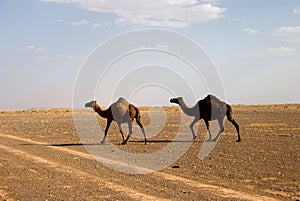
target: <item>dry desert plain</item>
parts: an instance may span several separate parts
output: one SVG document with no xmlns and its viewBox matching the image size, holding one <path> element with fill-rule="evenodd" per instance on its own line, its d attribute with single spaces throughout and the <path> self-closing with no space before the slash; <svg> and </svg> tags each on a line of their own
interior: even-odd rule
<svg viewBox="0 0 300 201">
<path fill-rule="evenodd" d="M 191 145 L 188 150 L 181 158 L 162 170 L 146 174 L 129 174 L 113 170 L 103 165 L 93 158 L 85 148 L 89 146 L 106 146 L 99 141 L 93 144 L 84 144 L 80 139 L 74 125 L 73 113 L 94 113 L 89 109 L 75 110 L 67 109 L 32 110 L 20 111 L 0 111 L 0 200 L 271 200 L 300 200 L 300 105 L 294 104 L 287 105 L 234 105 L 233 109 L 236 120 L 240 126 L 242 141 L 236 142 L 236 132 L 234 128 L 229 122 L 225 120 L 225 129 L 214 149 L 203 161 L 198 158 L 200 148 L 205 139 L 206 133 L 204 121 L 199 122 L 198 138 Z M 108 133 L 108 140 L 118 148 L 128 152 L 145 154 L 154 152 L 161 149 L 171 143 L 179 128 L 180 111 L 179 107 L 161 107 L 157 111 L 161 110 L 165 113 L 167 120 L 162 130 L 156 135 L 149 138 L 148 144 L 144 145 L 143 140 L 133 137 L 124 145 L 120 145 L 122 139 L 114 122 Z M 141 108 L 141 117 L 145 127 L 150 124 L 149 108 Z M 98 120 L 101 128 L 105 128 L 106 121 L 99 116 Z M 186 133 L 192 140 L 192 133 Z M 125 125 L 124 132 L 128 133 Z"/>
</svg>

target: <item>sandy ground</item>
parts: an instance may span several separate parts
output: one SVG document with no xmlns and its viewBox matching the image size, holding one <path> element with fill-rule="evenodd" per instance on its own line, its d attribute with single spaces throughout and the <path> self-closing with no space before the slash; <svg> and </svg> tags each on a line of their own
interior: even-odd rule
<svg viewBox="0 0 300 201">
<path fill-rule="evenodd" d="M 93 158 L 85 148 L 89 146 L 106 146 L 100 144 L 101 138 L 97 142 L 88 144 L 82 142 L 78 136 L 74 124 L 73 111 L 69 109 L 40 110 L 24 111 L 0 111 L 0 200 L 300 200 L 300 105 L 269 105 L 253 106 L 235 105 L 233 109 L 241 130 L 242 142 L 235 142 L 237 137 L 233 126 L 227 120 L 225 124 L 225 130 L 212 152 L 203 161 L 198 158 L 199 151 L 206 134 L 205 126 L 203 120 L 199 124 L 198 137 L 191 145 L 186 153 L 178 160 L 162 170 L 146 174 L 129 174 L 116 171 L 103 165 Z M 164 112 L 167 121 L 159 134 L 151 137 L 148 144 L 144 145 L 143 141 L 134 137 L 130 138 L 127 145 L 120 145 L 121 137 L 115 124 L 111 126 L 107 139 L 117 148 L 132 153 L 150 154 L 162 149 L 170 143 L 178 131 L 180 112 L 177 107 L 155 109 Z M 150 124 L 149 108 L 141 108 L 141 114 L 145 127 Z M 75 110 L 75 113 L 93 114 L 91 110 Z M 100 127 L 104 130 L 106 121 L 98 117 Z M 192 138 L 191 133 L 187 131 L 186 135 Z M 128 132 L 125 125 L 124 132 Z"/>
</svg>

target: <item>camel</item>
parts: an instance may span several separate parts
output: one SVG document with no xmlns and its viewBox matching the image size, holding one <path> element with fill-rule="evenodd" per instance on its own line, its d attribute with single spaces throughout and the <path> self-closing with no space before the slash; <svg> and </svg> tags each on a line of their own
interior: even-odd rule
<svg viewBox="0 0 300 201">
<path fill-rule="evenodd" d="M 191 129 L 193 135 L 193 139 L 195 140 L 197 136 L 196 135 L 193 128 L 194 124 L 198 122 L 199 120 L 203 119 L 206 125 L 209 134 L 209 138 L 208 141 L 211 141 L 211 134 L 209 128 L 209 121 L 216 120 L 217 120 L 220 127 L 220 129 L 217 135 L 213 140 L 215 142 L 224 130 L 224 119 L 226 115 L 229 122 L 231 122 L 236 129 L 237 130 L 238 138 L 236 141 L 240 143 L 241 139 L 239 131 L 239 126 L 235 120 L 234 118 L 232 109 L 230 105 L 220 100 L 216 97 L 213 95 L 207 95 L 207 97 L 203 99 L 198 101 L 193 107 L 189 108 L 184 102 L 182 97 L 179 97 L 170 99 L 170 103 L 175 103 L 179 105 L 184 113 L 189 116 L 194 116 L 195 118 L 190 125 L 190 129 Z"/>
<path fill-rule="evenodd" d="M 143 126 L 141 122 L 139 109 L 132 104 L 129 104 L 125 99 L 121 97 L 117 101 L 112 104 L 111 104 L 109 108 L 105 110 L 102 110 L 95 100 L 93 100 L 85 104 L 85 107 L 90 107 L 102 117 L 107 119 L 107 125 L 106 123 L 105 133 L 101 143 L 105 143 L 105 141 L 107 134 L 109 128 L 113 120 L 117 123 L 119 130 L 122 136 L 123 142 L 120 144 L 126 144 L 132 133 L 132 123 L 135 118 L 138 125 L 139 125 L 141 129 L 145 139 L 145 144 L 147 144 L 147 141 L 145 133 Z M 128 123 L 129 133 L 126 139 L 125 140 L 124 135 L 121 126 L 124 123 Z"/>
</svg>

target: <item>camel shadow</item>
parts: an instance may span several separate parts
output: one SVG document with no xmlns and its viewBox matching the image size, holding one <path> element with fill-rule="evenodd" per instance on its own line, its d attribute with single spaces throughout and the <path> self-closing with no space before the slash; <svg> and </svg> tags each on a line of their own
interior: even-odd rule
<svg viewBox="0 0 300 201">
<path fill-rule="evenodd" d="M 152 143 L 167 143 L 176 142 L 189 143 L 194 141 L 192 140 L 147 140 L 147 142 Z M 145 141 L 140 140 L 136 140 L 138 141 L 132 141 L 130 142 L 141 143 Z"/>
<path fill-rule="evenodd" d="M 100 143 L 68 143 L 50 144 L 42 144 L 42 146 L 46 146 L 61 147 L 81 146 L 97 146 L 102 145 L 100 146 L 109 145 L 109 143 L 104 143 L 98 142 Z M 152 143 L 167 143 L 176 142 L 189 143 L 194 141 L 192 140 L 147 140 L 147 142 Z M 139 143 L 144 143 L 144 140 L 137 140 L 135 141 L 130 141 L 130 143 L 138 144 Z M 116 143 L 118 145 L 123 145 L 120 143 Z M 114 142 L 110 142 L 114 144 L 115 144 Z"/>
<path fill-rule="evenodd" d="M 100 145 L 104 145 L 106 144 L 98 143 L 65 143 L 53 144 L 55 143 L 48 144 L 40 143 L 42 144 L 32 143 L 25 143 L 20 145 L 25 146 L 38 146 L 53 147 L 60 147 L 75 146 L 93 146 Z"/>
<path fill-rule="evenodd" d="M 111 144 L 122 145 L 124 144 L 114 141 L 110 141 L 110 143 L 103 143 L 99 142 L 93 143 L 80 143 L 82 142 L 74 143 L 49 143 L 47 144 L 43 143 L 39 144 L 35 143 L 26 143 L 20 145 L 27 146 L 37 146 L 54 147 L 67 147 L 86 146 L 100 146 L 98 145 L 105 146 L 109 145 Z M 194 141 L 192 140 L 167 140 L 161 139 L 163 140 L 147 140 L 147 142 L 152 143 L 169 143 L 176 142 L 189 143 Z M 130 141 L 130 143 L 137 144 L 141 143 L 141 144 L 145 142 L 144 140 L 132 140 L 134 141 Z"/>
<path fill-rule="evenodd" d="M 61 143 L 59 144 L 45 144 L 42 146 L 46 146 L 61 147 L 76 146 L 93 146 L 100 145 L 104 145 L 106 144 L 98 143 Z"/>
</svg>

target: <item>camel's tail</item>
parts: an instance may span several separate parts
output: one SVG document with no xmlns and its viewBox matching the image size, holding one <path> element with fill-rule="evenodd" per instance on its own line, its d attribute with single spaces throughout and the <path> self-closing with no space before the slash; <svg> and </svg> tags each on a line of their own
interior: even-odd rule
<svg viewBox="0 0 300 201">
<path fill-rule="evenodd" d="M 237 142 L 240 142 L 241 140 L 239 129 L 239 125 L 238 124 L 234 119 L 233 110 L 232 112 L 232 107 L 228 104 L 226 104 L 227 108 L 226 115 L 228 120 L 233 124 L 237 131 L 238 137 Z"/>
<path fill-rule="evenodd" d="M 228 104 L 226 104 L 227 108 L 226 114 L 227 118 L 229 121 L 233 121 L 234 119 L 233 110 L 232 112 L 232 107 Z"/>
<path fill-rule="evenodd" d="M 134 106 L 134 107 L 136 111 L 135 119 L 136 117 L 136 119 L 140 119 L 141 118 L 139 109 L 138 108 Z"/>
<path fill-rule="evenodd" d="M 141 125 L 141 117 L 139 109 L 133 105 L 132 105 L 134 108 L 135 112 L 135 116 L 134 117 L 139 125 L 140 123 Z"/>
</svg>

